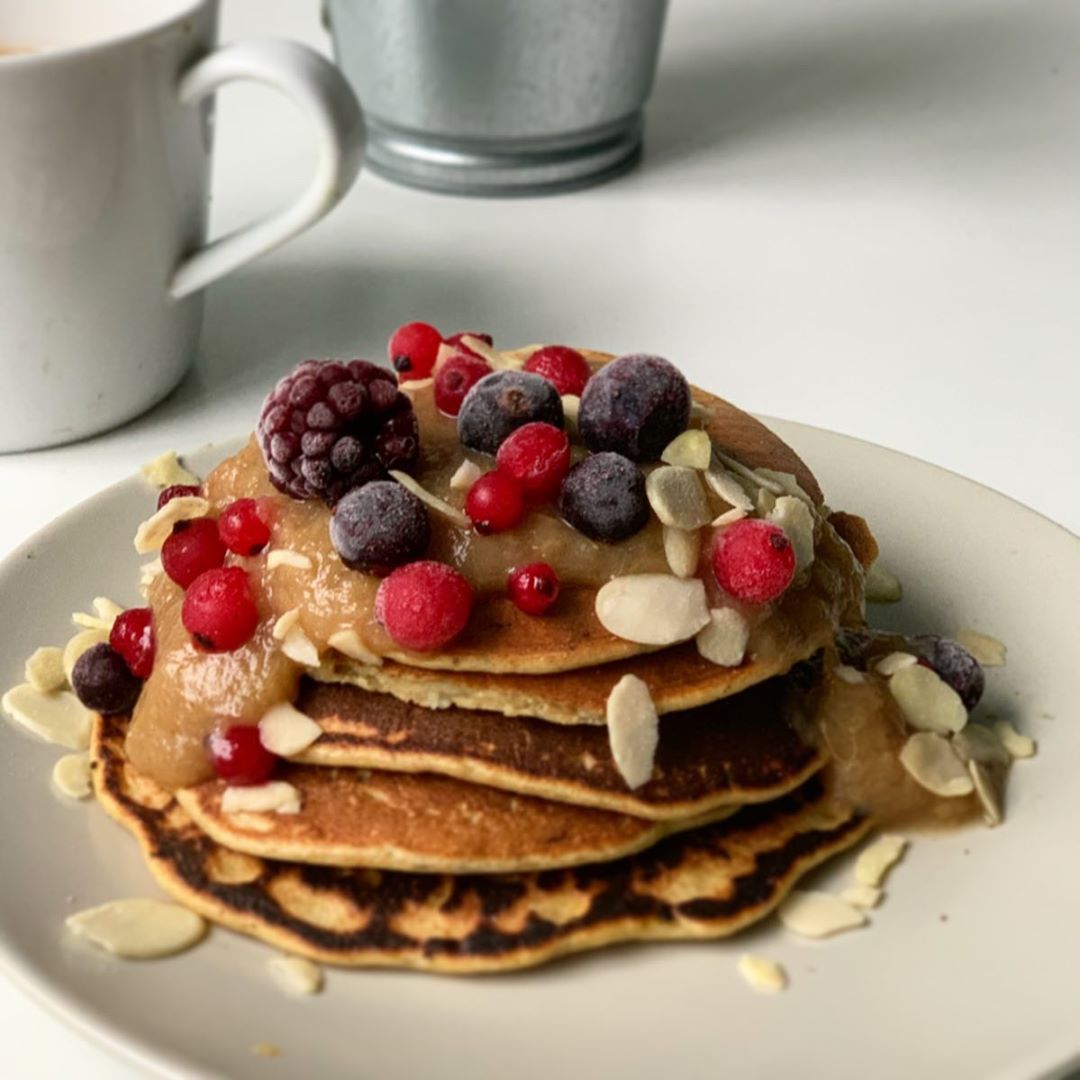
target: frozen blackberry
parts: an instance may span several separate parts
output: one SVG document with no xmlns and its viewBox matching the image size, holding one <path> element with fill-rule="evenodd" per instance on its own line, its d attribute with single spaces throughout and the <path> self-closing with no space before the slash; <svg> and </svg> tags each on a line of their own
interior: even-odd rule
<svg viewBox="0 0 1080 1080">
<path fill-rule="evenodd" d="M 469 391 L 462 403 L 458 418 L 458 436 L 464 446 L 494 456 L 504 440 L 516 429 L 528 423 L 542 421 L 561 429 L 565 426 L 562 405 L 558 392 L 550 382 L 539 375 L 513 370 L 505 370 L 492 373 L 479 380 Z"/>
<path fill-rule="evenodd" d="M 585 445 L 592 451 L 614 451 L 638 462 L 656 461 L 668 443 L 688 427 L 691 409 L 691 393 L 687 379 L 668 361 L 656 356 L 637 354 L 622 357 L 600 369 L 588 381 L 581 396 L 579 415 L 579 430 Z"/>
<path fill-rule="evenodd" d="M 388 469 L 412 472 L 419 455 L 419 427 L 409 398 L 398 390 L 394 374 L 361 359 L 348 362 L 308 360 L 280 380 L 263 404 L 257 428 L 257 437 L 274 487 L 298 500 L 320 498 L 332 506 L 347 492 L 372 480 L 385 478 Z"/>
<path fill-rule="evenodd" d="M 107 643 L 99 643 L 84 652 L 75 663 L 71 679 L 72 688 L 82 704 L 89 709 L 104 715 L 128 712 L 134 707 L 141 691 L 142 681 L 132 673 L 122 655 Z"/>
<path fill-rule="evenodd" d="M 347 493 L 336 505 L 330 524 L 331 541 L 342 560 L 350 568 L 376 574 L 385 574 L 395 567 L 419 558 L 424 554 L 430 539 L 430 524 L 426 508 L 418 498 L 398 483 L 391 481 L 375 481 Z"/>
<path fill-rule="evenodd" d="M 562 486 L 559 504 L 560 513 L 569 524 L 594 540 L 614 542 L 628 538 L 642 529 L 649 520 L 650 512 L 644 478 L 638 467 L 626 457 L 614 452 L 592 454 L 570 470 Z"/>
<path fill-rule="evenodd" d="M 915 639 L 918 652 L 939 677 L 954 689 L 960 697 L 966 709 L 972 710 L 981 699 L 985 688 L 985 677 L 982 667 L 969 652 L 953 640 L 932 635 L 922 635 Z"/>
</svg>

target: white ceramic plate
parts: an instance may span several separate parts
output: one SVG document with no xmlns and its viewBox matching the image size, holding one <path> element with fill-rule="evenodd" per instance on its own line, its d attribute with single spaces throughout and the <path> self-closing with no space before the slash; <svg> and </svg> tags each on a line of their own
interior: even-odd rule
<svg viewBox="0 0 1080 1080">
<path fill-rule="evenodd" d="M 219 929 L 199 948 L 173 961 L 118 963 L 62 942 L 61 924 L 70 911 L 121 896 L 157 893 L 131 838 L 93 805 L 64 806 L 49 790 L 48 775 L 58 751 L 0 723 L 0 958 L 26 988 L 81 1030 L 156 1071 L 171 1075 L 284 1076 L 549 1080 L 553 1076 L 618 1076 L 622 1080 L 724 1076 L 1021 1078 L 1052 1075 L 1080 1055 L 1076 981 L 1080 963 L 1080 735 L 1076 670 L 1080 651 L 1080 542 L 1066 531 L 996 493 L 924 463 L 855 440 L 778 421 L 773 425 L 811 462 L 833 505 L 866 514 L 881 540 L 884 560 L 905 583 L 904 604 L 873 610 L 877 622 L 908 629 L 949 631 L 967 624 L 995 634 L 1009 644 L 1009 667 L 991 672 L 985 709 L 1010 718 L 1039 738 L 1039 756 L 1014 768 L 1005 827 L 916 840 L 867 929 L 823 944 L 795 940 L 771 921 L 732 942 L 622 947 L 517 975 L 468 979 L 389 972 L 330 971 L 323 996 L 296 1002 L 273 989 L 263 969 L 270 949 Z M 39 534 L 0 566 L 0 682 L 20 681 L 22 661 L 38 643 L 62 643 L 72 633 L 68 614 L 98 594 L 138 603 L 132 535 L 154 495 L 135 477 L 82 504 Z M 735 959 L 748 948 L 784 963 L 792 984 L 783 996 L 757 996 L 737 976 Z M 818 875 L 826 887 L 847 882 L 849 856 Z M 276 1062 L 254 1057 L 249 1047 L 264 1041 L 282 1047 Z M 192 459 L 204 471 L 231 447 Z"/>
</svg>

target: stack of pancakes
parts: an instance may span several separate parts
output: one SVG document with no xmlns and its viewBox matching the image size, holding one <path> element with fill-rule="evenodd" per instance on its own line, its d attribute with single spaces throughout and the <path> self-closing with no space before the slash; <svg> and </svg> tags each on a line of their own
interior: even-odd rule
<svg viewBox="0 0 1080 1080">
<path fill-rule="evenodd" d="M 96 790 L 109 811 L 137 835 L 157 879 L 178 900 L 216 922 L 317 960 L 338 964 L 399 966 L 462 973 L 513 969 L 625 939 L 722 938 L 765 916 L 804 872 L 860 839 L 869 819 L 831 793 L 823 771 L 829 756 L 814 722 L 821 688 L 820 652 L 831 647 L 839 626 L 861 619 L 862 568 L 853 553 L 874 543 L 861 525 L 825 510 L 817 483 L 794 453 L 753 419 L 715 398 L 698 393 L 710 431 L 745 466 L 790 474 L 821 510 L 812 571 L 755 629 L 743 664 L 721 668 L 700 655 L 693 641 L 658 650 L 614 638 L 596 620 L 593 588 L 567 589 L 551 616 L 529 619 L 499 598 L 479 605 L 467 632 L 444 651 L 368 664 L 332 653 L 303 681 L 297 707 L 321 727 L 322 736 L 275 775 L 300 793 L 299 813 L 224 812 L 225 784 L 217 779 L 170 793 L 137 772 L 124 757 L 125 718 L 99 717 L 93 747 Z M 627 673 L 645 681 L 661 719 L 653 772 L 646 784 L 631 790 L 617 768 L 605 723 L 608 694 Z"/>
</svg>

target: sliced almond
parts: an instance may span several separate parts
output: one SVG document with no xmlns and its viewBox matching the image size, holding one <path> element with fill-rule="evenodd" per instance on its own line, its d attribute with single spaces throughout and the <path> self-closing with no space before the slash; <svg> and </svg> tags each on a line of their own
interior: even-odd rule
<svg viewBox="0 0 1080 1080">
<path fill-rule="evenodd" d="M 770 491 L 764 488 L 759 488 L 754 495 L 755 512 L 761 517 L 766 518 L 774 509 L 777 502 L 777 496 Z"/>
<path fill-rule="evenodd" d="M 108 641 L 109 636 L 108 632 L 102 629 L 87 629 L 77 634 L 68 642 L 63 651 L 62 660 L 66 681 L 70 684 L 75 664 L 84 652 L 96 645 Z"/>
<path fill-rule="evenodd" d="M 306 958 L 291 956 L 276 956 L 267 961 L 267 970 L 272 980 L 279 989 L 292 996 L 306 996 L 318 993 L 323 987 L 323 970 Z"/>
<path fill-rule="evenodd" d="M 523 368 L 533 354 L 545 346 L 538 344 L 532 344 L 509 350 L 504 350 L 499 354 L 501 359 L 500 367 L 518 369 Z"/>
<path fill-rule="evenodd" d="M 982 808 L 984 820 L 989 827 L 995 827 L 1003 821 L 1003 783 L 999 774 L 985 764 L 972 759 L 967 764 L 976 795 Z"/>
<path fill-rule="evenodd" d="M 296 625 L 287 631 L 281 643 L 281 650 L 290 659 L 309 668 L 317 667 L 319 663 L 319 651 L 300 625 Z"/>
<path fill-rule="evenodd" d="M 99 596 L 93 599 L 92 606 L 99 617 L 108 622 L 110 627 L 117 617 L 125 611 L 124 607 L 107 597 Z"/>
<path fill-rule="evenodd" d="M 709 467 L 704 474 L 705 481 L 712 491 L 732 507 L 750 514 L 755 508 L 755 504 L 735 475 L 726 470 L 722 465 L 714 462 Z"/>
<path fill-rule="evenodd" d="M 866 675 L 853 666 L 844 664 L 838 664 L 833 669 L 834 675 L 842 681 L 850 685 L 860 685 L 866 683 Z"/>
<path fill-rule="evenodd" d="M 1006 719 L 994 722 L 993 729 L 1006 750 L 1013 759 L 1024 759 L 1034 757 L 1037 747 L 1034 739 L 1017 731 Z"/>
<path fill-rule="evenodd" d="M 300 614 L 299 606 L 289 609 L 277 618 L 272 628 L 272 635 L 274 639 L 281 641 L 285 639 L 289 632 L 299 624 Z"/>
<path fill-rule="evenodd" d="M 576 395 L 562 395 L 561 399 L 563 408 L 564 422 L 566 433 L 571 440 L 577 440 L 580 434 L 579 429 L 580 397 Z"/>
<path fill-rule="evenodd" d="M 837 896 L 827 893 L 802 890 L 793 890 L 778 908 L 779 919 L 786 929 L 805 937 L 820 938 L 830 936 L 865 925 L 867 919 L 865 912 Z"/>
<path fill-rule="evenodd" d="M 407 380 L 399 383 L 399 388 L 402 392 L 413 395 L 431 388 L 434 384 L 434 377 L 421 378 L 423 379 Z"/>
<path fill-rule="evenodd" d="M 471 521 L 465 513 L 423 488 L 414 478 L 403 472 L 391 469 L 388 474 L 428 506 L 432 510 L 448 520 L 459 528 L 466 529 L 471 528 Z"/>
<path fill-rule="evenodd" d="M 145 598 L 150 586 L 157 577 L 165 571 L 160 557 L 140 565 L 140 579 L 139 581 L 140 591 Z"/>
<path fill-rule="evenodd" d="M 712 445 L 708 434 L 700 429 L 688 429 L 671 441 L 661 454 L 661 461 L 672 466 L 680 466 L 702 471 L 709 469 L 712 458 Z"/>
<path fill-rule="evenodd" d="M 934 794 L 943 797 L 960 797 L 972 793 L 973 781 L 962 759 L 948 739 L 934 731 L 921 731 L 909 737 L 899 755 L 900 762 L 917 783 Z"/>
<path fill-rule="evenodd" d="M 880 674 L 886 677 L 891 677 L 904 668 L 917 664 L 918 658 L 913 654 L 903 651 L 895 651 L 888 654 L 875 663 L 875 670 Z"/>
<path fill-rule="evenodd" d="M 88 798 L 92 791 L 89 758 L 86 752 L 63 755 L 55 764 L 51 776 L 54 788 L 67 798 L 78 800 Z"/>
<path fill-rule="evenodd" d="M 182 465 L 176 451 L 167 451 L 151 461 L 146 463 L 140 467 L 141 473 L 150 483 L 159 488 L 164 488 L 176 485 L 183 485 L 194 486 L 200 484 L 200 478 Z"/>
<path fill-rule="evenodd" d="M 744 480 L 754 489 L 764 488 L 776 497 L 786 494 L 783 484 L 765 476 L 759 471 L 750 468 L 718 447 L 714 446 L 714 457 L 728 470 Z"/>
<path fill-rule="evenodd" d="M 797 562 L 797 570 L 801 571 L 812 565 L 814 558 L 814 518 L 807 502 L 795 496 L 785 495 L 778 498 L 766 517 L 769 522 L 783 529 L 794 549 Z"/>
<path fill-rule="evenodd" d="M 864 886 L 880 887 L 890 870 L 901 859 L 909 842 L 903 837 L 891 834 L 887 834 L 879 837 L 861 851 L 856 861 L 854 872 L 857 883 Z"/>
<path fill-rule="evenodd" d="M 26 681 L 39 691 L 46 693 L 62 688 L 67 682 L 63 661 L 63 650 L 57 647 L 46 646 L 37 648 L 26 662 L 24 672 Z"/>
<path fill-rule="evenodd" d="M 884 894 L 882 889 L 873 885 L 856 884 L 841 891 L 840 896 L 844 901 L 859 909 L 868 910 L 875 908 L 880 902 Z"/>
<path fill-rule="evenodd" d="M 65 923 L 70 931 L 114 955 L 128 959 L 149 959 L 172 955 L 192 947 L 204 937 L 208 925 L 200 916 L 179 905 L 151 898 L 133 898 L 113 901 L 69 916 Z"/>
<path fill-rule="evenodd" d="M 352 629 L 344 629 L 336 632 L 328 637 L 327 644 L 341 654 L 357 661 L 375 666 L 382 666 L 383 658 L 369 649 L 363 642 L 356 630 Z"/>
<path fill-rule="evenodd" d="M 475 462 L 465 458 L 456 470 L 449 481 L 449 486 L 452 490 L 461 491 L 466 491 L 483 475 L 483 471 Z"/>
<path fill-rule="evenodd" d="M 494 348 L 481 339 L 471 335 L 463 335 L 460 340 L 463 345 L 484 360 L 496 370 L 512 367 L 524 366 L 525 360 L 523 359 L 518 363 L 516 356 L 508 359 L 511 354 L 505 354 Z"/>
<path fill-rule="evenodd" d="M 309 571 L 313 569 L 312 559 L 302 553 L 287 549 L 275 549 L 268 552 L 266 559 L 266 566 L 269 571 L 281 567 L 288 567 L 300 570 Z"/>
<path fill-rule="evenodd" d="M 747 511 L 738 507 L 732 507 L 715 518 L 711 523 L 714 528 L 721 528 L 743 519 L 747 516 Z"/>
<path fill-rule="evenodd" d="M 300 753 L 313 744 L 322 735 L 322 730 L 316 722 L 289 703 L 285 702 L 272 707 L 261 719 L 258 726 L 260 741 L 265 748 L 275 755 L 287 758 Z"/>
<path fill-rule="evenodd" d="M 701 551 L 701 538 L 700 529 L 684 530 L 664 525 L 663 530 L 663 540 L 665 555 L 672 573 L 681 578 L 690 578 L 696 575 Z"/>
<path fill-rule="evenodd" d="M 754 470 L 755 476 L 761 480 L 770 482 L 780 487 L 781 492 L 773 492 L 779 496 L 784 495 L 796 498 L 803 502 L 812 510 L 814 506 L 813 500 L 801 486 L 794 474 L 762 467 Z"/>
<path fill-rule="evenodd" d="M 1005 666 L 1007 651 L 1006 646 L 999 640 L 991 636 L 970 628 L 963 628 L 956 632 L 954 640 L 959 644 L 983 667 Z"/>
<path fill-rule="evenodd" d="M 866 572 L 864 586 L 864 593 L 866 601 L 870 603 L 893 603 L 902 600 L 902 585 L 898 578 L 878 561 L 874 561 Z"/>
<path fill-rule="evenodd" d="M 43 693 L 30 684 L 24 682 L 7 691 L 0 700 L 3 709 L 12 719 L 48 742 L 74 750 L 85 750 L 89 744 L 93 716 L 71 691 L 61 690 L 48 693 Z"/>
<path fill-rule="evenodd" d="M 209 513 L 210 505 L 207 499 L 198 496 L 181 496 L 171 500 L 158 510 L 148 519 L 140 524 L 135 534 L 134 545 L 137 553 L 144 554 L 159 550 L 172 532 L 175 525 L 181 521 L 192 520 L 204 517 Z"/>
<path fill-rule="evenodd" d="M 788 984 L 785 969 L 778 963 L 767 958 L 744 952 L 737 962 L 737 970 L 751 988 L 760 993 L 776 993 L 784 990 Z"/>
<path fill-rule="evenodd" d="M 599 589 L 594 603 L 599 622 L 611 633 L 625 640 L 652 645 L 670 645 L 694 637 L 710 620 L 704 585 L 700 579 L 680 579 L 673 575 L 655 574 L 639 574 L 614 578 Z"/>
<path fill-rule="evenodd" d="M 967 711 L 957 692 L 928 667 L 916 664 L 900 669 L 890 678 L 888 685 L 890 692 L 900 707 L 908 724 L 917 730 L 947 734 L 956 733 L 963 729 L 968 719 Z"/>
<path fill-rule="evenodd" d="M 698 472 L 686 467 L 665 465 L 655 469 L 646 477 L 646 493 L 649 502 L 660 521 L 665 525 L 686 530 L 696 529 L 708 523 L 712 518 Z"/>
<path fill-rule="evenodd" d="M 710 622 L 695 636 L 698 651 L 702 657 L 719 666 L 732 667 L 742 664 L 749 638 L 749 626 L 745 618 L 734 608 L 719 608 L 710 610 Z"/>
<path fill-rule="evenodd" d="M 299 791 L 291 784 L 285 781 L 271 781 L 260 785 L 226 787 L 221 796 L 221 811 L 226 814 L 251 813 L 263 813 L 298 814 L 301 807 L 301 799 Z"/>
<path fill-rule="evenodd" d="M 985 764 L 1007 765 L 1012 758 L 996 731 L 981 724 L 970 723 L 952 739 L 953 745 L 963 761 L 974 761 Z"/>
<path fill-rule="evenodd" d="M 653 772 L 655 753 L 659 739 L 658 715 L 647 686 L 639 677 L 629 674 L 623 676 L 610 692 L 606 704 L 606 716 L 610 745 L 615 765 L 630 789 L 636 789 L 648 781 Z"/>
</svg>

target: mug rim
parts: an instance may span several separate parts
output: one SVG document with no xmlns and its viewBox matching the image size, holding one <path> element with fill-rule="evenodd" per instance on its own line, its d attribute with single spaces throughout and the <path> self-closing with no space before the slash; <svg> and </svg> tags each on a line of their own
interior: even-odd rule
<svg viewBox="0 0 1080 1080">
<path fill-rule="evenodd" d="M 67 62 L 74 59 L 78 59 L 116 47 L 126 46 L 154 36 L 209 8 L 216 8 L 220 0 L 182 0 L 171 14 L 167 14 L 139 26 L 80 44 L 52 47 L 37 51 L 13 52 L 0 56 L 0 76 L 18 69 Z"/>
</svg>

